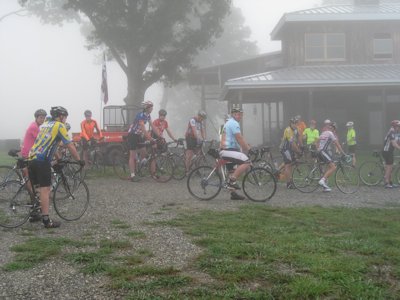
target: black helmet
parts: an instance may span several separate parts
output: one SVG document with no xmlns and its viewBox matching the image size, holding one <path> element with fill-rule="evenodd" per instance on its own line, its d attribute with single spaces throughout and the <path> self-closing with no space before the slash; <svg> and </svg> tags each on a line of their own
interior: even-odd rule
<svg viewBox="0 0 400 300">
<path fill-rule="evenodd" d="M 166 116 L 167 115 L 167 111 L 164 109 L 160 109 L 159 111 L 159 115 Z"/>
<path fill-rule="evenodd" d="M 34 117 L 37 118 L 40 116 L 46 116 L 47 114 L 45 110 L 43 109 L 38 109 L 36 112 L 35 110 Z"/>
<path fill-rule="evenodd" d="M 298 121 L 294 118 L 291 118 L 289 121 L 290 124 L 294 124 Z"/>
<path fill-rule="evenodd" d="M 84 115 L 86 117 L 91 117 L 92 116 L 92 112 L 89 110 L 85 110 Z"/>
<path fill-rule="evenodd" d="M 53 117 L 51 118 L 56 118 L 60 116 L 61 115 L 68 116 L 68 112 L 64 107 L 60 106 L 54 106 L 56 107 L 51 107 L 50 114 Z"/>
</svg>

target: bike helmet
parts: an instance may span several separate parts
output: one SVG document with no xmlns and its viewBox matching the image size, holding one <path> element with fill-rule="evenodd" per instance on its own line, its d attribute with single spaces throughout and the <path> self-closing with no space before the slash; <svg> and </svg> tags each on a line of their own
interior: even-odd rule
<svg viewBox="0 0 400 300">
<path fill-rule="evenodd" d="M 46 116 L 47 114 L 45 110 L 43 109 L 38 109 L 36 112 L 35 110 L 34 117 L 37 118 L 40 116 Z"/>
<path fill-rule="evenodd" d="M 354 122 L 350 121 L 346 123 L 347 128 L 348 127 L 350 127 L 354 126 Z"/>
<path fill-rule="evenodd" d="M 167 115 L 167 111 L 164 109 L 160 109 L 159 111 L 159 115 L 162 116 L 166 116 Z"/>
<path fill-rule="evenodd" d="M 310 124 L 314 124 L 315 125 L 316 124 L 316 120 L 310 120 Z"/>
<path fill-rule="evenodd" d="M 85 110 L 84 115 L 86 117 L 91 117 L 92 116 L 92 112 L 89 110 Z"/>
<path fill-rule="evenodd" d="M 60 116 L 61 115 L 68 116 L 68 112 L 64 107 L 60 106 L 54 106 L 56 107 L 51 107 L 50 114 L 53 117 L 51 118 L 56 118 Z"/>
<path fill-rule="evenodd" d="M 142 105 L 143 109 L 148 109 L 146 108 L 152 107 L 154 106 L 153 102 L 149 101 L 144 101 L 141 103 L 141 107 Z"/>
<path fill-rule="evenodd" d="M 391 126 L 394 126 L 392 127 L 396 126 L 400 126 L 400 120 L 392 120 L 391 122 Z"/>
<path fill-rule="evenodd" d="M 292 118 L 289 120 L 289 124 L 295 124 L 296 123 L 296 119 L 295 118 Z"/>
<path fill-rule="evenodd" d="M 204 119 L 208 118 L 207 117 L 207 115 L 205 111 L 201 110 L 198 112 L 198 116 L 203 118 Z"/>
<path fill-rule="evenodd" d="M 297 121 L 299 121 L 301 118 L 301 116 L 299 115 L 297 115 L 293 118 Z"/>
<path fill-rule="evenodd" d="M 231 109 L 231 113 L 243 113 L 243 109 L 239 107 L 235 107 Z"/>
<path fill-rule="evenodd" d="M 326 125 L 327 125 L 331 123 L 331 120 L 327 119 L 324 121 L 325 126 Z"/>
</svg>

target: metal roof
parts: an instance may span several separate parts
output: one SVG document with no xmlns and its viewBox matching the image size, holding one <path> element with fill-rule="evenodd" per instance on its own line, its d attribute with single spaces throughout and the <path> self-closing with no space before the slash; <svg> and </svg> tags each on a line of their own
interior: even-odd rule
<svg viewBox="0 0 400 300">
<path fill-rule="evenodd" d="M 329 21 L 400 21 L 400 3 L 382 3 L 375 5 L 337 5 L 327 6 L 292 12 L 284 14 L 271 33 L 271 40 L 278 40 L 282 29 L 287 23 L 304 22 Z"/>
<path fill-rule="evenodd" d="M 307 66 L 298 66 L 280 69 L 264 73 L 257 74 L 228 80 L 225 84 L 224 91 L 222 97 L 224 99 L 229 90 L 242 89 L 266 89 L 283 88 L 288 89 L 292 88 L 323 87 L 334 87 L 381 86 L 400 86 L 400 64 L 380 64 L 378 65 L 329 65 Z"/>
</svg>

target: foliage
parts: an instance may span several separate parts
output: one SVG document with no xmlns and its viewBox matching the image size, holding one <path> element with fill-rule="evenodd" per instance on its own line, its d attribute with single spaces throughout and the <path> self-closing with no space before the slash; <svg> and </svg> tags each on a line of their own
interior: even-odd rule
<svg viewBox="0 0 400 300">
<path fill-rule="evenodd" d="M 171 84 L 182 78 L 183 71 L 191 67 L 193 59 L 199 51 L 208 47 L 213 39 L 221 34 L 222 30 L 221 22 L 230 10 L 231 0 L 171 0 L 167 1 L 155 0 L 20 0 L 20 3 L 43 20 L 52 23 L 61 22 L 65 20 L 77 20 L 88 19 L 93 26 L 93 30 L 87 40 L 91 49 L 102 47 L 106 46 L 127 76 L 128 86 L 127 104 L 138 104 L 143 100 L 145 91 L 154 83 L 160 80 Z"/>
</svg>

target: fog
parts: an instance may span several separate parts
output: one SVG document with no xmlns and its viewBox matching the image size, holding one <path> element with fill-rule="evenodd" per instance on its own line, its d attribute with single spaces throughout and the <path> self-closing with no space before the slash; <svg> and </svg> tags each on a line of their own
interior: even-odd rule
<svg viewBox="0 0 400 300">
<path fill-rule="evenodd" d="M 36 17 L 19 16 L 14 14 L 3 18 L 6 14 L 20 9 L 16 0 L 0 0 L 0 7 L 0 122 L 0 139 L 9 139 L 22 138 L 27 127 L 33 120 L 33 114 L 36 109 L 42 108 L 49 112 L 50 106 L 61 105 L 67 108 L 70 114 L 67 121 L 71 124 L 73 132 L 79 131 L 79 122 L 84 119 L 83 114 L 84 110 L 88 109 L 92 110 L 94 118 L 100 121 L 100 113 L 102 106 L 100 99 L 101 69 L 101 53 L 87 50 L 78 24 L 67 24 L 63 26 L 44 25 Z M 270 41 L 270 33 L 281 17 L 286 12 L 313 7 L 321 1 L 315 0 L 304 0 L 299 3 L 289 0 L 274 1 L 260 0 L 234 0 L 234 5 L 241 8 L 247 24 L 252 29 L 252 39 L 256 40 L 261 53 L 280 50 L 280 43 Z M 108 62 L 107 67 L 109 98 L 108 105 L 123 105 L 123 99 L 126 95 L 126 76 L 115 62 Z M 155 111 L 157 111 L 162 92 L 159 86 L 155 85 L 146 92 L 146 99 L 150 99 L 156 103 Z"/>
</svg>

